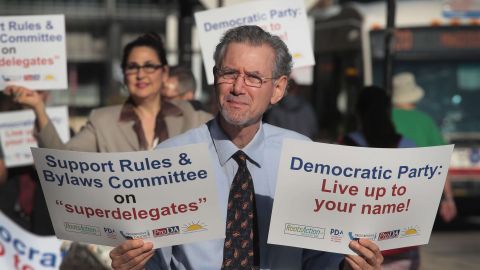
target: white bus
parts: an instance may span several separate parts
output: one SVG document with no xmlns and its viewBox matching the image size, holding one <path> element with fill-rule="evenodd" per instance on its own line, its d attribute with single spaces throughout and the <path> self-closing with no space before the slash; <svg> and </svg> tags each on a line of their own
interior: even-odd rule
<svg viewBox="0 0 480 270">
<path fill-rule="evenodd" d="M 479 10 L 458 10 L 448 5 L 448 1 L 399 1 L 397 5 L 396 18 L 395 49 L 393 65 L 393 73 L 408 71 L 414 74 L 418 84 L 424 88 L 425 96 L 417 107 L 432 116 L 441 129 L 446 140 L 455 144 L 450 173 L 455 195 L 468 203 L 470 198 L 480 198 L 480 13 L 480 7 L 472 7 Z M 354 4 L 332 11 L 311 14 L 315 19 L 315 47 L 316 63 L 314 87 L 321 121 L 321 128 L 327 129 L 333 134 L 354 128 L 353 106 L 357 92 L 364 85 L 383 85 L 384 40 L 386 19 L 386 0 L 377 3 L 363 4 Z M 339 121 L 344 124 L 339 127 L 334 124 Z M 470 210 L 479 212 L 480 206 Z"/>
</svg>

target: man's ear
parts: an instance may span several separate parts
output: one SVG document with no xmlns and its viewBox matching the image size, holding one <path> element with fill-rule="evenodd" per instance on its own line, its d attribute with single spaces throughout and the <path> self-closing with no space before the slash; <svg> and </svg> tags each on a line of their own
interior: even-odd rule
<svg viewBox="0 0 480 270">
<path fill-rule="evenodd" d="M 162 69 L 163 69 L 162 72 L 162 82 L 165 83 L 166 83 L 169 77 L 169 66 L 163 66 Z"/>
<path fill-rule="evenodd" d="M 270 101 L 270 104 L 273 105 L 279 102 L 283 97 L 285 93 L 288 83 L 288 77 L 284 75 L 283 75 L 274 82 L 274 91 Z"/>
<path fill-rule="evenodd" d="M 185 92 L 183 95 L 182 93 L 182 98 L 185 100 L 193 100 L 194 98 L 194 92 L 192 91 L 189 91 Z"/>
</svg>

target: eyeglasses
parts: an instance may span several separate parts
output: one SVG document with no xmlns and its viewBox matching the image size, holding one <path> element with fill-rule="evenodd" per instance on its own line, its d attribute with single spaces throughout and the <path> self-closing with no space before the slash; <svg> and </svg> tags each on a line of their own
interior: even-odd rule
<svg viewBox="0 0 480 270">
<path fill-rule="evenodd" d="M 144 72 L 149 74 L 152 73 L 153 73 L 158 69 L 164 66 L 164 64 L 152 64 L 148 63 L 146 64 L 141 66 L 136 64 L 129 64 L 125 67 L 124 72 L 127 74 L 135 74 L 139 72 L 141 68 Z"/>
<path fill-rule="evenodd" d="M 229 69 L 225 68 L 221 69 L 214 67 L 213 72 L 217 75 L 217 79 L 218 83 L 222 83 L 233 84 L 242 73 L 238 71 L 233 69 Z M 273 78 L 260 77 L 259 75 L 253 74 L 244 73 L 243 76 L 244 83 L 248 86 L 258 88 L 260 88 L 265 81 L 272 79 L 278 79 L 271 77 Z"/>
</svg>

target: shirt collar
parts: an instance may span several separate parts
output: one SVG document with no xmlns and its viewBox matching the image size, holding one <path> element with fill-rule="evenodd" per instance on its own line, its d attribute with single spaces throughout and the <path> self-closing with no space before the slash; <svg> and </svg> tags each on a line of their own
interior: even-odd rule
<svg viewBox="0 0 480 270">
<path fill-rule="evenodd" d="M 239 149 L 228 137 L 220 126 L 219 123 L 219 117 L 218 115 L 214 120 L 210 121 L 209 127 L 212 140 L 214 145 L 221 165 L 224 166 L 227 161 L 231 158 L 233 154 L 239 150 L 242 150 L 247 156 L 250 162 L 261 169 L 262 164 L 264 137 L 263 123 L 261 123 L 259 129 L 250 143 L 246 145 L 243 149 Z"/>
<path fill-rule="evenodd" d="M 137 116 L 134 111 L 134 106 L 135 106 L 131 97 L 129 97 L 125 102 L 122 107 L 119 119 L 119 121 L 127 121 L 136 120 Z M 163 99 L 161 101 L 161 110 L 157 116 L 158 117 L 163 116 L 161 117 L 170 116 L 181 116 L 183 113 L 181 109 L 175 105 Z"/>
<path fill-rule="evenodd" d="M 132 125 L 133 130 L 137 136 L 138 142 L 141 150 L 146 150 L 156 146 L 159 143 L 169 138 L 169 136 L 166 121 L 165 123 L 165 118 L 169 116 L 182 116 L 183 113 L 180 108 L 169 102 L 161 100 L 161 107 L 160 111 L 157 115 L 155 121 L 154 140 L 150 146 L 148 143 L 140 119 L 134 110 L 134 104 L 131 98 L 129 98 L 122 107 L 121 112 L 119 118 L 119 122 L 133 122 L 133 127 Z"/>
</svg>

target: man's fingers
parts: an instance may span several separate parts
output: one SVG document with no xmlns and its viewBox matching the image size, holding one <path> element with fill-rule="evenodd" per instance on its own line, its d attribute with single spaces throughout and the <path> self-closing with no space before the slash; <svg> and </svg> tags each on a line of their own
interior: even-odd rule
<svg viewBox="0 0 480 270">
<path fill-rule="evenodd" d="M 368 239 L 360 239 L 359 242 L 362 246 L 367 248 L 370 256 L 367 256 L 367 260 L 370 265 L 381 264 L 383 261 L 383 257 L 379 248 L 374 242 Z"/>
<path fill-rule="evenodd" d="M 145 254 L 145 258 L 138 263 L 132 270 L 140 270 L 144 269 L 144 267 L 147 262 L 154 254 L 154 250 L 151 250 L 151 251 Z"/>
<path fill-rule="evenodd" d="M 128 240 L 124 242 L 119 246 L 115 248 L 110 252 L 110 256 L 112 260 L 112 266 L 116 269 L 129 269 L 136 265 L 140 262 L 151 252 L 152 252 L 153 244 L 149 242 L 146 243 L 139 239 L 137 240 Z M 125 266 L 130 266 L 126 268 Z"/>
<path fill-rule="evenodd" d="M 360 239 L 357 241 L 351 241 L 349 246 L 352 250 L 356 252 L 359 256 L 351 256 L 350 258 L 359 264 L 363 269 L 362 260 L 366 264 L 370 265 L 374 268 L 378 268 L 383 261 L 383 257 L 377 245 L 373 242 L 367 239 Z"/>
<path fill-rule="evenodd" d="M 143 269 L 145 264 L 148 260 L 150 258 L 153 256 L 154 252 L 155 251 L 151 250 L 145 253 L 144 253 L 132 258 L 132 259 L 125 263 L 120 266 L 120 269 L 125 269 L 132 270 Z"/>
<path fill-rule="evenodd" d="M 361 258 L 355 255 L 346 255 L 344 259 L 345 259 L 345 265 L 344 269 L 354 269 L 352 270 L 362 269 L 361 267 L 356 260 L 360 259 L 361 261 Z"/>
<path fill-rule="evenodd" d="M 380 253 L 380 250 L 378 246 L 372 241 L 368 239 L 364 238 L 360 238 L 358 241 L 361 245 L 362 246 L 367 248 L 373 252 L 376 253 Z"/>
<path fill-rule="evenodd" d="M 363 241 L 361 245 L 360 242 L 362 239 L 357 240 L 359 241 L 351 241 L 349 247 L 354 251 L 362 258 L 368 262 L 370 264 L 374 263 L 375 261 L 375 255 L 371 250 L 364 246 L 363 245 Z"/>
<path fill-rule="evenodd" d="M 368 243 L 368 245 L 367 245 L 370 250 L 373 251 L 374 255 L 375 263 L 376 265 L 380 265 L 383 263 L 384 259 L 382 253 L 382 252 L 378 246 L 374 242 L 367 239 Z M 363 240 L 362 243 L 363 245 Z"/>
<path fill-rule="evenodd" d="M 125 241 L 120 245 L 116 247 L 110 252 L 110 256 L 118 256 L 122 255 L 130 250 L 142 247 L 144 244 L 143 240 L 139 239 L 135 239 L 137 240 L 127 240 Z"/>
</svg>

